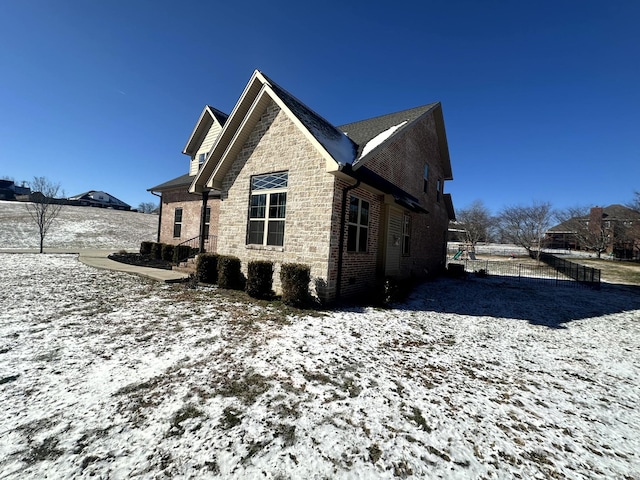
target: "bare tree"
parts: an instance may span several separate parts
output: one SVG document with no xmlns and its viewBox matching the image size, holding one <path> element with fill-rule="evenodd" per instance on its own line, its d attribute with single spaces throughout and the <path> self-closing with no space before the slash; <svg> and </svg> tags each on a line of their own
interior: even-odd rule
<svg viewBox="0 0 640 480">
<path fill-rule="evenodd" d="M 541 202 L 535 202 L 529 206 L 518 205 L 505 207 L 499 215 L 500 230 L 503 238 L 526 249 L 530 256 L 535 249 L 538 261 L 540 259 L 541 243 L 546 231 L 550 228 L 553 216 L 552 208 L 550 203 Z"/>
<path fill-rule="evenodd" d="M 60 188 L 60 184 L 51 182 L 45 177 L 34 177 L 30 187 L 32 192 L 31 201 L 25 204 L 28 212 L 30 216 L 36 224 L 38 228 L 40 240 L 40 253 L 43 253 L 44 240 L 51 226 L 59 214 L 62 207 L 62 203 L 56 201 Z"/>
<path fill-rule="evenodd" d="M 152 202 L 141 202 L 138 207 L 138 211 L 142 213 L 149 214 L 156 212 L 158 208 L 158 205 Z"/>
<path fill-rule="evenodd" d="M 475 200 L 468 208 L 459 210 L 455 213 L 458 222 L 464 230 L 466 242 L 474 248 L 479 241 L 488 241 L 492 229 L 495 221 L 488 209 L 481 200 Z"/>
<path fill-rule="evenodd" d="M 626 204 L 627 207 L 637 211 L 640 212 L 640 191 L 635 191 L 634 194 L 634 198 Z"/>
<path fill-rule="evenodd" d="M 605 224 L 601 218 L 596 221 L 590 217 L 590 208 L 586 206 L 574 206 L 555 213 L 557 219 L 561 221 L 566 229 L 571 232 L 575 238 L 577 246 L 591 250 L 596 252 L 599 259 L 602 253 L 606 251 L 611 241 L 611 234 L 617 233 L 610 227 L 605 229 Z"/>
</svg>

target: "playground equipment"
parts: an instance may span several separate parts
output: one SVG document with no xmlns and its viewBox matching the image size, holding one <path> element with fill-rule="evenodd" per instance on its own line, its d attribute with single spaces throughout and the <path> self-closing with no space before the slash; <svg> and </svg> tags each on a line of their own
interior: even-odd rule
<svg viewBox="0 0 640 480">
<path fill-rule="evenodd" d="M 475 251 L 475 247 L 471 244 L 461 244 L 458 250 L 453 257 L 452 260 L 459 260 L 464 254 L 466 259 L 476 260 Z"/>
</svg>

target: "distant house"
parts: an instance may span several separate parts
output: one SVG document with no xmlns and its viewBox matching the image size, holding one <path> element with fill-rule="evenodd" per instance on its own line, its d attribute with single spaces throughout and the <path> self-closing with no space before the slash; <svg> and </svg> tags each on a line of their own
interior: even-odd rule
<svg viewBox="0 0 640 480">
<path fill-rule="evenodd" d="M 81 194 L 70 197 L 67 200 L 70 205 L 86 206 L 106 208 L 110 208 L 118 210 L 124 210 L 128 211 L 131 210 L 131 206 L 123 202 L 117 198 L 105 192 L 92 190 Z"/>
<path fill-rule="evenodd" d="M 29 187 L 15 185 L 15 182 L 11 180 L 0 179 L 0 200 L 16 200 L 16 197 L 20 195 L 30 195 L 31 192 Z"/>
<path fill-rule="evenodd" d="M 546 232 L 546 240 L 545 245 L 549 248 L 593 251 L 599 254 L 606 253 L 622 259 L 640 258 L 640 212 L 634 210 L 621 205 L 614 204 L 607 207 L 597 207 L 591 208 L 589 215 L 575 217 L 553 227 Z"/>
<path fill-rule="evenodd" d="M 334 126 L 262 73 L 255 71 L 229 117 L 206 106 L 183 152 L 191 157 L 189 174 L 149 189 L 162 194 L 159 236 L 161 242 L 178 244 L 198 235 L 203 246 L 205 237 L 217 235 L 217 253 L 238 256 L 245 270 L 250 260 L 269 260 L 275 263 L 274 288 L 279 289 L 278 267 L 283 263 L 295 262 L 310 265 L 317 296 L 324 301 L 330 302 L 342 297 L 368 293 L 384 278 L 424 277 L 442 270 L 445 266 L 447 229 L 454 212 L 451 196 L 445 192 L 445 181 L 453 179 L 441 105 L 434 103 L 338 127 Z"/>
</svg>

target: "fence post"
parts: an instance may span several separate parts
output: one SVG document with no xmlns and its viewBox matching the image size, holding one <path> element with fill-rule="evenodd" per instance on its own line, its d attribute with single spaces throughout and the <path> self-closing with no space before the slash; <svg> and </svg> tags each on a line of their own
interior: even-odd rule
<svg viewBox="0 0 640 480">
<path fill-rule="evenodd" d="M 520 282 L 521 272 L 521 266 L 523 265 L 519 264 L 518 265 L 518 279 Z"/>
</svg>

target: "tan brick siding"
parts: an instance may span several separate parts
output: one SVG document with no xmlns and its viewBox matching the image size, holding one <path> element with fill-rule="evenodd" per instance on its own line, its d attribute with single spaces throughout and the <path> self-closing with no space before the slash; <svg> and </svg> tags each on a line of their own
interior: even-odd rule
<svg viewBox="0 0 640 480">
<path fill-rule="evenodd" d="M 250 260 L 269 260 L 275 263 L 274 288 L 280 289 L 279 270 L 282 263 L 294 262 L 308 264 L 313 278 L 321 287 L 326 281 L 327 275 L 332 213 L 331 206 L 334 190 L 335 177 L 325 172 L 325 160 L 287 115 L 275 103 L 271 103 L 257 124 L 223 181 L 223 192 L 220 213 L 220 226 L 218 244 L 218 253 L 237 256 L 241 259 L 244 273 Z M 250 195 L 250 176 L 288 170 L 288 183 L 284 246 L 260 248 L 246 246 L 248 210 Z"/>
</svg>

